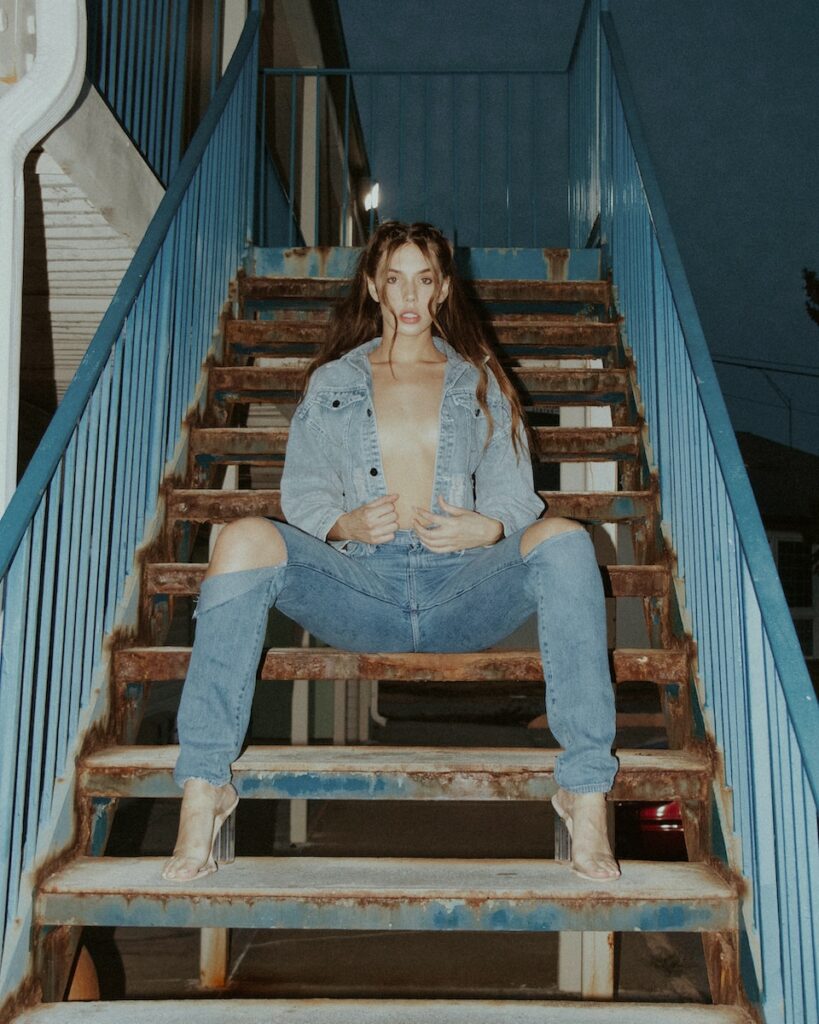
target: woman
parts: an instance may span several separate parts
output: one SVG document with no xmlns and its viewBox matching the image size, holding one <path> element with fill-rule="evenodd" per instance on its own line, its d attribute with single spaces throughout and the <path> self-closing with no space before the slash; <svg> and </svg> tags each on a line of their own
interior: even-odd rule
<svg viewBox="0 0 819 1024">
<path fill-rule="evenodd" d="M 338 307 L 325 347 L 309 367 L 305 391 L 291 424 L 281 488 L 286 525 L 261 518 L 236 520 L 221 531 L 201 590 L 195 643 L 178 715 L 180 753 L 174 778 L 184 789 L 178 842 L 163 877 L 187 881 L 215 870 L 212 848 L 221 826 L 238 803 L 229 772 L 244 740 L 268 613 L 272 604 L 331 646 L 358 651 L 469 651 L 489 647 L 510 633 L 536 609 L 551 731 L 564 748 L 557 758 L 555 808 L 573 833 L 573 870 L 594 880 L 619 877 L 606 834 L 605 798 L 618 767 L 611 751 L 616 720 L 608 665 L 603 591 L 591 540 L 579 523 L 556 517 L 539 518 L 544 506 L 534 491 L 521 405 L 463 292 L 448 241 L 431 225 L 388 222 L 378 228 L 362 255 L 347 299 Z"/>
</svg>

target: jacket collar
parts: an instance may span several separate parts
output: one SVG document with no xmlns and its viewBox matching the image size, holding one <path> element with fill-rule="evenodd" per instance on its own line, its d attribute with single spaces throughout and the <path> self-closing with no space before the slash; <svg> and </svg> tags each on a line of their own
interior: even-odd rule
<svg viewBox="0 0 819 1024">
<path fill-rule="evenodd" d="M 445 340 L 437 336 L 433 336 L 433 343 L 437 349 L 447 356 L 447 366 L 445 372 L 444 391 L 449 390 L 472 365 L 457 353 L 453 347 Z M 369 382 L 371 378 L 371 366 L 368 356 L 382 341 L 380 336 L 358 346 L 340 358 L 339 362 L 344 362 L 350 367 L 363 374 Z"/>
</svg>

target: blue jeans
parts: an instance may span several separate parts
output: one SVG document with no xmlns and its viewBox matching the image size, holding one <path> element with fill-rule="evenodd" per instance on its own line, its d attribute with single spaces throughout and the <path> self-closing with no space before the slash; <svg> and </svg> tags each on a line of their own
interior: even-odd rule
<svg viewBox="0 0 819 1024">
<path fill-rule="evenodd" d="M 572 530 L 544 540 L 523 557 L 520 552 L 521 530 L 492 546 L 439 555 L 424 548 L 414 531 L 399 531 L 393 541 L 379 546 L 370 554 L 346 554 L 291 526 L 277 523 L 288 552 L 282 565 L 211 576 L 204 580 L 196 613 L 196 636 L 178 715 L 180 753 L 174 776 L 180 786 L 189 778 L 203 778 L 215 786 L 226 783 L 244 742 L 269 611 L 273 605 L 321 640 L 339 649 L 366 652 L 467 652 L 488 648 L 507 636 L 537 610 L 539 639 L 546 686 L 549 727 L 563 749 L 556 760 L 557 784 L 576 792 L 604 792 L 610 790 L 618 765 L 611 753 L 615 730 L 614 694 L 608 666 L 604 593 L 591 539 L 585 530 Z"/>
</svg>

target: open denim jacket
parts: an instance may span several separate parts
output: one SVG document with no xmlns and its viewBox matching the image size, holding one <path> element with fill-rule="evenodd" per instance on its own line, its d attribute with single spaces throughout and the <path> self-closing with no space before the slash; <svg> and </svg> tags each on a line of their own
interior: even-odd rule
<svg viewBox="0 0 819 1024">
<path fill-rule="evenodd" d="M 282 510 L 289 523 L 323 540 L 340 515 L 387 494 L 372 400 L 372 378 L 368 354 L 382 341 L 377 337 L 313 372 L 308 390 L 292 418 L 281 485 Z M 434 337 L 434 344 L 447 357 L 440 417 L 440 431 L 435 467 L 432 512 L 442 514 L 436 498 L 441 493 L 450 504 L 467 508 L 501 521 L 507 536 L 537 520 L 545 505 L 534 491 L 531 463 L 525 438 L 519 459 L 512 446 L 510 406 L 490 371 L 487 403 L 495 423 L 491 443 L 484 449 L 488 423 L 475 398 L 479 372 L 444 340 Z M 339 540 L 331 543 L 353 554 L 371 552 L 376 546 Z"/>
</svg>

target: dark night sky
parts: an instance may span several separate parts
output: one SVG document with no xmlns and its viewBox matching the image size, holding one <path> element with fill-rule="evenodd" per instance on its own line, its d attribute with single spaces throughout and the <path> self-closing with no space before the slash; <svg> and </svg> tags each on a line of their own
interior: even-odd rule
<svg viewBox="0 0 819 1024">
<path fill-rule="evenodd" d="M 819 454 L 819 330 L 805 312 L 800 268 L 819 268 L 819 3 L 809 0 L 623 0 L 612 0 L 612 12 L 622 41 L 645 132 L 713 357 L 806 369 L 806 374 L 768 372 L 716 363 L 734 426 L 788 443 L 787 399 L 793 406 L 793 445 Z M 462 68 L 562 70 L 566 66 L 582 0 L 409 0 L 398 6 L 378 0 L 339 0 L 352 68 L 450 69 Z M 565 244 L 565 214 L 555 209 L 553 245 Z M 553 192 L 562 205 L 562 181 Z"/>
</svg>

